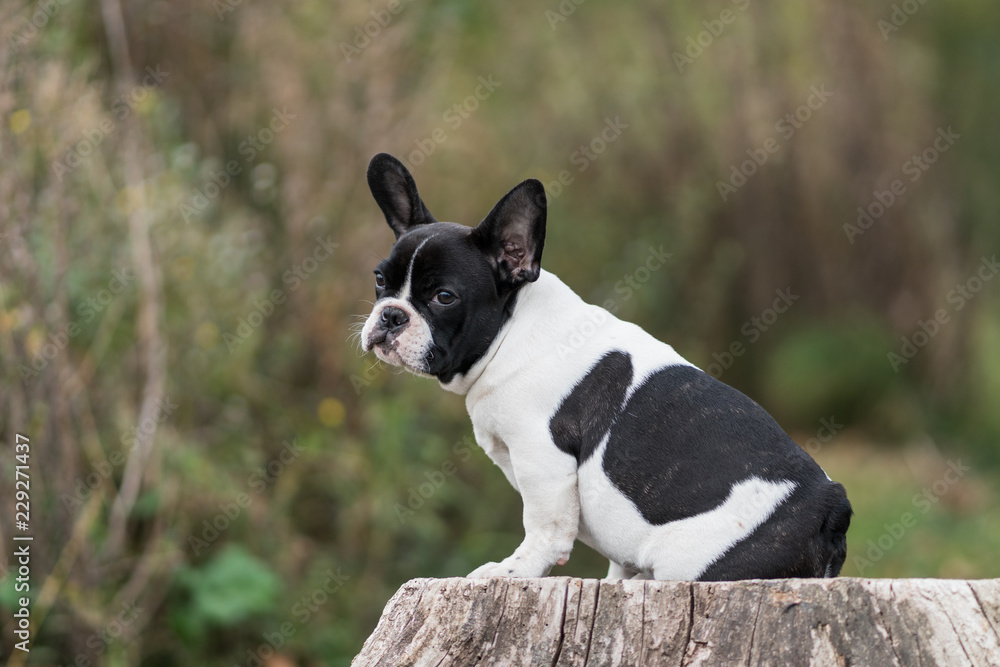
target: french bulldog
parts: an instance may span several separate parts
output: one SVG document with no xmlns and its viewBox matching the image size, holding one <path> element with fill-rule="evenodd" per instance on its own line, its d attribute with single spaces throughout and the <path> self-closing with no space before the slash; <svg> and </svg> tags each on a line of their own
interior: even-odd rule
<svg viewBox="0 0 1000 667">
<path fill-rule="evenodd" d="M 415 374 L 437 379 L 444 389 L 464 396 L 477 441 L 522 497 L 525 538 L 511 556 L 476 568 L 468 577 L 539 577 L 567 561 L 577 538 L 610 560 L 608 577 L 695 580 L 837 576 L 842 566 L 852 509 L 843 486 L 831 480 L 755 401 L 689 363 L 670 346 L 597 306 L 588 304 L 540 264 L 545 240 L 547 201 L 542 183 L 529 178 L 509 191 L 475 228 L 436 220 L 420 198 L 412 176 L 398 159 L 383 153 L 372 158 L 366 175 L 370 189 L 396 239 L 389 255 L 374 269 L 376 302 L 361 331 L 361 349 Z"/>
</svg>

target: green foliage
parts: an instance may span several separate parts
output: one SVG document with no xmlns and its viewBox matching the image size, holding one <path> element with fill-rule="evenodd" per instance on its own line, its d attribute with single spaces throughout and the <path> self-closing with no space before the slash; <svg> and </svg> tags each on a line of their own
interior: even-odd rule
<svg viewBox="0 0 1000 667">
<path fill-rule="evenodd" d="M 832 323 L 811 323 L 791 331 L 774 347 L 763 375 L 763 386 L 767 388 L 767 405 L 793 423 L 807 423 L 818 415 L 831 413 L 848 422 L 861 422 L 872 416 L 871 411 L 890 398 L 901 384 L 886 358 L 886 351 L 892 348 L 893 340 L 883 324 L 869 318 L 845 318 Z"/>
<path fill-rule="evenodd" d="M 180 636 L 189 641 L 202 641 L 213 628 L 233 627 L 257 615 L 274 611 L 279 591 L 280 581 L 277 575 L 262 561 L 238 546 L 229 546 L 200 568 L 183 568 L 178 571 L 175 581 L 178 587 L 186 594 L 187 602 L 175 608 L 171 616 L 172 623 Z"/>
</svg>

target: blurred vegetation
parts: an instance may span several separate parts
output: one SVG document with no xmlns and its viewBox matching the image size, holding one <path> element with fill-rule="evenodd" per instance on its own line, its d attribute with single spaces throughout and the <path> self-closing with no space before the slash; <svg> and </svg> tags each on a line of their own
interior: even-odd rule
<svg viewBox="0 0 1000 667">
<path fill-rule="evenodd" d="M 509 553 L 521 539 L 520 499 L 472 440 L 463 402 L 427 381 L 377 366 L 348 340 L 350 324 L 373 296 L 371 269 L 393 239 L 363 181 L 368 158 L 383 150 L 409 161 L 428 207 L 440 218 L 473 224 L 518 180 L 534 176 L 547 183 L 550 199 L 545 264 L 590 301 L 610 304 L 703 367 L 718 363 L 722 379 L 759 400 L 847 489 L 856 509 L 844 575 L 994 577 L 1000 540 L 1000 411 L 1000 283 L 988 282 L 958 310 L 948 295 L 1000 247 L 1000 39 L 1000 5 L 984 0 L 924 5 L 886 36 L 894 4 L 861 2 L 479 3 L 464 0 L 388 3 L 121 0 L 30 2 L 0 1 L 0 334 L 1 474 L 12 480 L 14 433 L 31 437 L 33 649 L 26 662 L 39 665 L 344 664 L 357 652 L 395 588 L 411 577 L 460 575 Z M 844 229 L 899 177 L 908 189 L 853 243 Z M 933 145 L 939 127 L 961 135 L 915 182 L 903 172 L 912 156 Z M 950 317 L 896 373 L 888 359 L 942 308 Z M 778 149 L 723 201 L 718 185 L 771 138 Z M 561 574 L 602 577 L 606 563 L 581 545 Z M 9 629 L 15 603 L 10 550 L 4 547 L 0 616 Z M 815 86 L 833 93 L 790 134 L 777 125 L 807 103 Z M 1 486 L 0 541 L 11 545 L 13 489 Z M 663 270 L 640 272 L 651 246 L 672 254 Z M 785 314 L 767 313 L 780 289 L 799 297 Z M 612 141 L 594 143 L 609 122 L 625 125 Z M 953 482 L 942 482 L 956 460 L 971 469 Z M 895 525 L 908 512 L 915 520 L 898 537 Z"/>
</svg>

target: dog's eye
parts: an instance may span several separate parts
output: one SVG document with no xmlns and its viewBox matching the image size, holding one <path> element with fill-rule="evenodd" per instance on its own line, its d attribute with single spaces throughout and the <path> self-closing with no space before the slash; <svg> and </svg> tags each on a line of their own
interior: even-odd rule
<svg viewBox="0 0 1000 667">
<path fill-rule="evenodd" d="M 434 297 L 433 301 L 442 305 L 449 305 L 453 303 L 457 298 L 454 294 L 450 292 L 445 290 L 440 290 Z"/>
<path fill-rule="evenodd" d="M 375 276 L 376 288 L 381 289 L 385 287 L 385 278 L 381 272 L 376 271 Z"/>
</svg>

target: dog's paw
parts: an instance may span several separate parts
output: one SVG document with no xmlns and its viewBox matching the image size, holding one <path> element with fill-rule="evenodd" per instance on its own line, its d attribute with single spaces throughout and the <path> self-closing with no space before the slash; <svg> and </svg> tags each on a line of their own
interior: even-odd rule
<svg viewBox="0 0 1000 667">
<path fill-rule="evenodd" d="M 468 575 L 468 578 L 510 577 L 523 578 L 532 578 L 545 576 L 551 567 L 551 564 L 540 558 L 525 557 L 515 554 L 498 563 L 493 562 L 487 563 L 478 568 Z"/>
<path fill-rule="evenodd" d="M 469 574 L 467 578 L 474 578 L 478 579 L 494 577 L 511 577 L 518 576 L 515 572 L 515 568 L 507 566 L 503 563 L 489 562 L 479 567 Z"/>
</svg>

